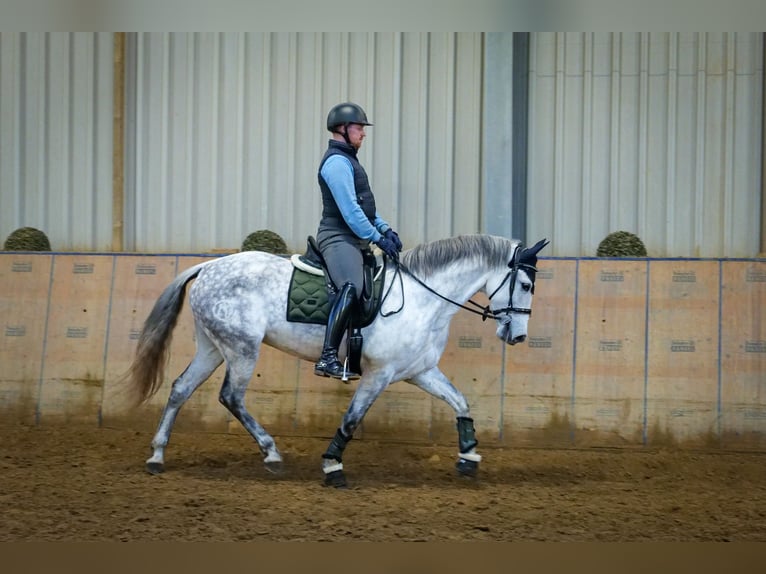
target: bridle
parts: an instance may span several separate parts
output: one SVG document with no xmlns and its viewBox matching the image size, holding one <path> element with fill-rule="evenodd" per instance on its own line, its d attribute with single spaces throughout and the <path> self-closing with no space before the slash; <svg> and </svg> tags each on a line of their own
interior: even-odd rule
<svg viewBox="0 0 766 574">
<path fill-rule="evenodd" d="M 395 274 L 399 276 L 399 280 L 401 285 L 401 271 L 405 272 L 419 284 L 433 294 L 454 305 L 470 312 L 481 316 L 483 321 L 490 317 L 498 321 L 502 316 L 512 313 L 531 315 L 531 308 L 513 306 L 512 299 L 519 269 L 523 269 L 528 272 L 538 270 L 532 265 L 520 261 L 521 250 L 521 244 L 517 244 L 512 259 L 508 263 L 509 270 L 502 281 L 489 297 L 490 302 L 505 284 L 509 283 L 509 291 L 508 306 L 496 309 L 492 309 L 489 304 L 484 306 L 472 300 L 468 301 L 473 307 L 461 304 L 439 293 L 416 276 L 400 261 L 395 261 L 396 269 Z M 387 316 L 398 313 L 403 308 L 404 300 L 401 306 L 395 311 L 380 315 Z M 383 299 L 387 298 L 394 281 L 392 281 Z M 534 294 L 534 280 L 530 291 Z"/>
<path fill-rule="evenodd" d="M 533 265 L 526 263 L 520 261 L 521 245 L 516 246 L 513 258 L 508 264 L 509 270 L 501 283 L 493 292 L 489 297 L 490 301 L 494 297 L 507 281 L 509 281 L 509 293 L 508 306 L 497 309 L 491 309 L 486 305 L 485 312 L 490 311 L 494 319 L 498 319 L 500 315 L 512 313 L 517 313 L 531 315 L 531 308 L 517 307 L 513 305 L 513 294 L 517 278 L 518 269 L 524 269 L 530 278 L 535 277 L 528 272 L 535 272 L 538 270 Z M 532 279 L 531 292 L 534 295 L 534 282 Z M 482 320 L 486 320 L 485 316 Z"/>
</svg>

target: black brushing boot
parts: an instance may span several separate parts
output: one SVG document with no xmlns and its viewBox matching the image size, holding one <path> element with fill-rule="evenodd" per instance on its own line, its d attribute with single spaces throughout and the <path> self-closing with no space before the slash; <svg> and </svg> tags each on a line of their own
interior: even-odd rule
<svg viewBox="0 0 766 574">
<path fill-rule="evenodd" d="M 341 341 L 346 330 L 352 313 L 357 302 L 356 297 L 356 288 L 350 283 L 346 283 L 341 290 L 329 314 L 322 353 L 314 368 L 314 375 L 352 380 L 360 378 L 360 374 L 344 370 L 344 365 L 338 360 L 338 351 Z"/>
</svg>

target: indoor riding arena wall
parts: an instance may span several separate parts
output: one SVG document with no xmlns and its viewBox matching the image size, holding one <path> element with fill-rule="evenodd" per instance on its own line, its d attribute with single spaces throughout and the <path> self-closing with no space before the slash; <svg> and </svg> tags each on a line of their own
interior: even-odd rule
<svg viewBox="0 0 766 574">
<path fill-rule="evenodd" d="M 458 310 L 440 368 L 468 398 L 480 442 L 488 445 L 637 447 L 668 444 L 681 447 L 766 450 L 766 260 L 543 258 L 538 266 L 536 293 L 527 342 L 509 348 L 496 338 L 494 323 Z M 217 255 L 153 255 L 148 254 L 0 253 L 0 309 L 3 322 L 0 343 L 0 425 L 54 425 L 66 423 L 153 431 L 173 381 L 194 354 L 192 319 L 186 304 L 174 332 L 165 384 L 149 403 L 136 410 L 124 409 L 119 380 L 129 365 L 143 321 L 160 293 L 179 271 Z M 356 386 L 313 376 L 312 365 L 265 346 L 246 397 L 251 413 L 274 435 L 332 437 Z M 455 440 L 455 415 L 444 403 L 402 382 L 383 392 L 354 436 L 451 445 Z M 218 401 L 223 366 L 186 403 L 174 428 L 189 431 L 245 433 Z"/>
</svg>

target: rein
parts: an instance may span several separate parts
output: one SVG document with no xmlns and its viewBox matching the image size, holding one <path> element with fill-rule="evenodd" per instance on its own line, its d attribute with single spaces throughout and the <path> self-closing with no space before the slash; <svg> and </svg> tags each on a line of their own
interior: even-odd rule
<svg viewBox="0 0 766 574">
<path fill-rule="evenodd" d="M 517 261 L 521 248 L 517 246 L 513 258 L 508 264 L 509 270 L 500 284 L 489 297 L 490 301 L 510 278 L 508 306 L 497 309 L 491 309 L 490 305 L 482 306 L 471 299 L 467 302 L 476 308 L 472 308 L 457 302 L 441 294 L 432 288 L 415 275 L 405 264 L 397 260 L 393 261 L 396 266 L 395 276 L 399 278 L 400 285 L 402 284 L 401 271 L 403 271 L 429 292 L 458 307 L 482 317 L 483 322 L 489 317 L 498 320 L 501 315 L 509 313 L 519 313 L 531 315 L 531 309 L 516 307 L 512 305 L 513 289 L 516 281 L 517 271 L 521 269 L 536 271 L 534 266 Z M 404 297 L 401 306 L 394 311 L 385 314 L 381 312 L 381 316 L 385 317 L 399 313 L 404 307 Z M 394 281 L 392 281 L 382 300 L 387 299 Z"/>
</svg>

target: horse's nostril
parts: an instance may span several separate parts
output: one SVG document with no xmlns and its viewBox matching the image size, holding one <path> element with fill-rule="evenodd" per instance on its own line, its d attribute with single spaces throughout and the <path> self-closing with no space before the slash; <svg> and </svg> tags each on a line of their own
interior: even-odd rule
<svg viewBox="0 0 766 574">
<path fill-rule="evenodd" d="M 512 344 L 515 344 L 524 342 L 526 338 L 526 335 L 520 335 L 512 339 Z"/>
</svg>

